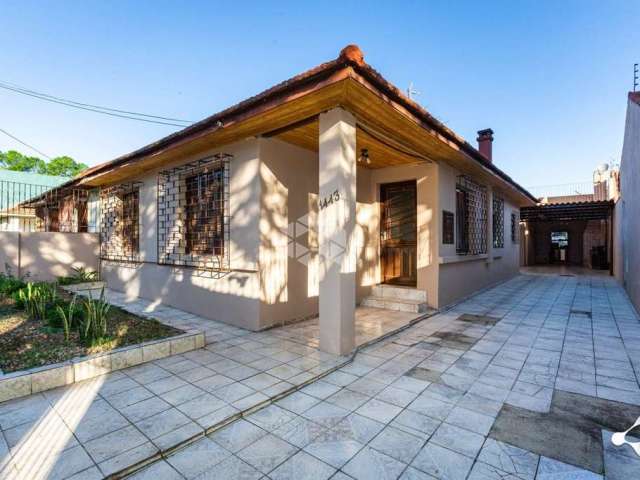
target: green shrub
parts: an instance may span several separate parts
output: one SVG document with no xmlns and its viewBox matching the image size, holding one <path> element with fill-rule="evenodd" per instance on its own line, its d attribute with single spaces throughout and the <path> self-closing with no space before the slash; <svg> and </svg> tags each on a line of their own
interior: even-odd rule
<svg viewBox="0 0 640 480">
<path fill-rule="evenodd" d="M 88 270 L 83 267 L 78 267 L 71 269 L 75 272 L 72 275 L 64 277 L 58 277 L 58 283 L 61 285 L 71 285 L 81 283 L 93 282 L 98 280 L 98 272 Z"/>
<path fill-rule="evenodd" d="M 84 314 L 83 318 L 79 319 L 78 326 L 79 334 L 82 341 L 88 346 L 94 345 L 100 340 L 106 337 L 107 329 L 107 315 L 111 306 L 106 302 L 103 287 L 99 299 L 93 299 L 90 293 L 88 298 L 84 300 L 83 304 L 84 308 Z"/>
<path fill-rule="evenodd" d="M 17 278 L 4 274 L 0 274 L 0 295 L 8 297 L 12 296 L 14 292 L 26 286 L 25 282 Z"/>
</svg>

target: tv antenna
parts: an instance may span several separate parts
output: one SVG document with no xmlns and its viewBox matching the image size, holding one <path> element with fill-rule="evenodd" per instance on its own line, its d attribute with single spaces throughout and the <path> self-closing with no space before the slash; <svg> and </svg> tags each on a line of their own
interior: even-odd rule
<svg viewBox="0 0 640 480">
<path fill-rule="evenodd" d="M 411 81 L 406 91 L 408 98 L 412 100 L 415 95 L 419 95 L 422 93 L 414 89 L 414 83 L 412 82 Z"/>
<path fill-rule="evenodd" d="M 633 92 L 636 92 L 637 88 L 639 85 L 639 65 L 640 64 L 636 63 L 634 65 L 634 75 Z"/>
</svg>

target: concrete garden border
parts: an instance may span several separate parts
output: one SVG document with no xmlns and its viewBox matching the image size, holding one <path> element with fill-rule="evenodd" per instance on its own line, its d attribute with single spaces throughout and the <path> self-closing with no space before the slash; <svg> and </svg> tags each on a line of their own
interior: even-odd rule
<svg viewBox="0 0 640 480">
<path fill-rule="evenodd" d="M 0 373 L 0 402 L 2 402 L 59 387 L 79 382 L 112 372 L 173 355 L 205 347 L 205 333 L 198 330 L 191 330 L 178 335 L 166 338 L 123 347 L 93 355 L 78 357 L 63 362 L 5 374 Z M 66 290 L 74 293 L 84 290 L 90 290 L 104 287 L 104 282 L 91 282 L 61 287 Z"/>
<path fill-rule="evenodd" d="M 204 347 L 205 343 L 204 332 L 193 330 L 179 335 L 167 338 L 119 348 L 98 354 L 74 358 L 68 361 L 0 375 L 0 402 L 17 398 L 86 380 L 112 372 L 173 355 L 183 353 Z"/>
</svg>

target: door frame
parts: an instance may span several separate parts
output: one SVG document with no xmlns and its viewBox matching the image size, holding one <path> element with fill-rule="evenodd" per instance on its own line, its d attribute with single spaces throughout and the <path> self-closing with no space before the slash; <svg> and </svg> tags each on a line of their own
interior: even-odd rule
<svg viewBox="0 0 640 480">
<path fill-rule="evenodd" d="M 378 189 L 380 209 L 380 225 L 379 240 L 380 244 L 379 253 L 380 271 L 382 284 L 417 287 L 417 262 L 418 240 L 417 203 L 417 179 L 410 179 L 401 181 L 380 183 Z M 402 281 L 386 280 L 385 275 L 385 247 L 383 238 L 385 219 L 385 199 L 386 201 L 385 189 L 394 186 L 402 186 L 400 185 L 411 186 L 413 190 L 414 201 L 415 227 L 415 240 L 413 245 L 408 245 L 409 248 L 413 247 L 413 270 L 415 273 L 415 278 L 410 281 Z"/>
</svg>

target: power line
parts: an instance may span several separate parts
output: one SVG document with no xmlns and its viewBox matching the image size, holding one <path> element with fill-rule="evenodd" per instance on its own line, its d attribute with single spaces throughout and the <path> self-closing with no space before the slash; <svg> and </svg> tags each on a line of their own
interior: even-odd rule
<svg viewBox="0 0 640 480">
<path fill-rule="evenodd" d="M 146 114 L 132 111 L 122 110 L 74 101 L 27 89 L 11 83 L 0 81 L 0 88 L 42 100 L 70 107 L 111 116 L 115 117 L 141 121 L 149 123 L 180 127 L 183 128 L 194 122 L 175 118 Z M 183 122 L 181 123 L 173 123 L 175 122 Z"/>
<path fill-rule="evenodd" d="M 6 135 L 16 141 L 27 147 L 50 160 L 51 160 L 51 157 L 36 148 L 29 144 L 16 137 L 5 130 L 1 128 L 0 127 L 0 132 L 4 133 Z"/>
</svg>

